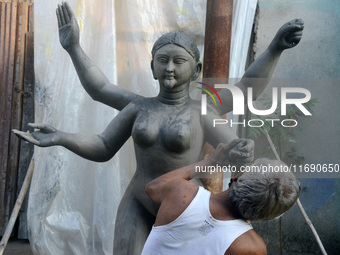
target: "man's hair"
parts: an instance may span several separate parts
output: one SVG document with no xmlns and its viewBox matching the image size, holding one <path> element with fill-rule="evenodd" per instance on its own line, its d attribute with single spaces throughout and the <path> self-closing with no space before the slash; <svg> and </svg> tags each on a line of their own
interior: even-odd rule
<svg viewBox="0 0 340 255">
<path fill-rule="evenodd" d="M 281 215 L 293 206 L 297 199 L 300 191 L 300 184 L 294 175 L 294 174 L 288 171 L 288 166 L 283 162 L 275 160 L 271 160 L 264 158 L 259 158 L 248 169 L 258 170 L 261 172 L 249 171 L 245 172 L 231 185 L 229 193 L 229 198 L 235 208 L 244 219 L 255 220 L 266 220 L 273 219 Z"/>
<path fill-rule="evenodd" d="M 182 31 L 176 31 L 168 33 L 167 33 L 163 35 L 157 40 L 153 46 L 152 51 L 152 58 L 153 58 L 157 50 L 164 46 L 168 44 L 173 44 L 179 46 L 183 48 L 198 62 L 200 57 L 200 54 L 196 44 L 192 38 L 191 38 L 186 34 Z"/>
</svg>

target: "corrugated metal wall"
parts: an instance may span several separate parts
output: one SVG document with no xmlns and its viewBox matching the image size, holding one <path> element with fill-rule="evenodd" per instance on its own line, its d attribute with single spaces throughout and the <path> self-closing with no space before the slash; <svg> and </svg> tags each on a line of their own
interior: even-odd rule
<svg viewBox="0 0 340 255">
<path fill-rule="evenodd" d="M 29 163 L 29 158 L 32 154 L 32 147 L 24 144 L 10 131 L 13 129 L 21 129 L 26 128 L 27 121 L 31 121 L 33 117 L 33 93 L 34 81 L 33 58 L 33 14 L 31 1 L 1 1 L 0 4 L 0 106 L 0 210 L 0 236 L 2 234 L 10 215 L 23 179 Z M 23 236 L 27 236 L 24 232 Z"/>
<path fill-rule="evenodd" d="M 14 3 L 23 2 L 30 3 L 34 3 L 34 0 L 0 0 L 0 3 Z"/>
</svg>

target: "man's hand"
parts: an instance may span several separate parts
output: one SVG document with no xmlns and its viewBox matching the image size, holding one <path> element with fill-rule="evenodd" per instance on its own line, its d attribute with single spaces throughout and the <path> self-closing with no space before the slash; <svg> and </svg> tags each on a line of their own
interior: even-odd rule
<svg viewBox="0 0 340 255">
<path fill-rule="evenodd" d="M 219 143 L 221 144 L 218 144 L 215 150 L 211 155 L 210 157 L 206 159 L 208 161 L 207 164 L 214 164 L 220 163 L 224 164 L 224 163 L 228 162 L 229 159 L 228 156 L 227 148 L 228 150 L 228 145 L 223 143 Z"/>
<path fill-rule="evenodd" d="M 227 149 L 226 152 L 228 156 L 229 161 L 233 163 L 242 164 L 251 163 L 254 159 L 254 141 L 250 139 L 235 139 L 229 144 Z"/>
<path fill-rule="evenodd" d="M 243 164 L 252 162 L 254 159 L 254 141 L 250 139 L 236 139 L 227 145 L 220 143 L 216 148 L 214 152 L 210 157 L 206 159 L 208 165 L 211 164 L 215 164 L 228 165 L 228 163 L 234 163 Z"/>
<path fill-rule="evenodd" d="M 300 41 L 302 37 L 302 31 L 304 28 L 304 24 L 303 20 L 299 19 L 295 19 L 283 25 L 278 31 L 271 44 L 271 47 L 277 50 L 281 50 L 282 51 L 289 48 L 295 47 Z"/>
<path fill-rule="evenodd" d="M 75 46 L 79 45 L 79 27 L 75 17 L 72 10 L 67 2 L 63 2 L 60 6 L 59 4 L 58 7 L 56 11 L 57 19 L 58 19 L 59 35 L 60 42 L 63 48 L 67 51 L 68 51 L 72 50 Z"/>
</svg>

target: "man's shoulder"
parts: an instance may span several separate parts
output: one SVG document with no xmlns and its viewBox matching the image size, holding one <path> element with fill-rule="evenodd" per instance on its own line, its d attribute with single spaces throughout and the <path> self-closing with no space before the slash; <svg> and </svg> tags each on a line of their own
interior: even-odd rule
<svg viewBox="0 0 340 255">
<path fill-rule="evenodd" d="M 186 180 L 176 179 L 166 184 L 165 190 L 165 194 L 158 212 L 156 219 L 155 226 L 165 225 L 173 221 L 180 216 L 189 205 L 196 195 L 197 194 L 198 186 Z"/>
<path fill-rule="evenodd" d="M 193 198 L 196 194 L 198 190 L 199 189 L 197 185 L 189 181 L 182 179 L 178 179 L 171 181 L 167 184 L 166 189 L 167 193 L 172 195 L 170 197 L 173 199 L 177 199 L 182 197 L 184 195 L 191 195 L 192 197 Z"/>
<path fill-rule="evenodd" d="M 262 238 L 253 230 L 250 230 L 240 236 L 233 242 L 225 253 L 225 255 L 266 255 L 267 251 L 266 246 Z"/>
</svg>

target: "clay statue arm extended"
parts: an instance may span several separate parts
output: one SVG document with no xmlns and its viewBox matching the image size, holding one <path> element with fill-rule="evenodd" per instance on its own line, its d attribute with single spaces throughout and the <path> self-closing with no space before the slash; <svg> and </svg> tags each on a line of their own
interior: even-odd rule
<svg viewBox="0 0 340 255">
<path fill-rule="evenodd" d="M 89 58 L 82 49 L 79 42 L 79 27 L 72 10 L 66 1 L 61 4 L 57 7 L 56 13 L 58 21 L 60 43 L 65 50 L 69 53 L 82 85 L 89 95 L 95 100 L 101 102 L 118 110 L 122 110 L 127 105 L 139 97 L 141 97 L 127 90 L 118 87 L 110 83 L 107 78 Z"/>
<path fill-rule="evenodd" d="M 304 22 L 300 19 L 295 19 L 285 24 L 281 27 L 268 47 L 250 66 L 246 71 L 240 82 L 236 84 L 243 92 L 245 100 L 247 99 L 246 93 L 248 87 L 253 87 L 253 100 L 255 100 L 263 91 L 269 82 L 282 52 L 286 49 L 295 47 L 300 41 L 302 37 L 302 31 L 304 27 Z M 219 94 L 223 102 L 223 106 L 218 107 L 218 111 L 220 115 L 224 114 L 232 110 L 232 95 L 228 89 L 223 89 Z"/>
<path fill-rule="evenodd" d="M 126 107 L 117 115 L 100 135 L 73 134 L 60 131 L 51 126 L 42 124 L 28 124 L 36 130 L 32 133 L 27 133 L 22 131 L 14 130 L 12 131 L 21 138 L 40 147 L 62 146 L 82 157 L 93 161 L 102 162 L 107 161 L 113 157 L 131 135 L 131 131 L 136 113 L 135 107 L 130 105 Z"/>
</svg>

